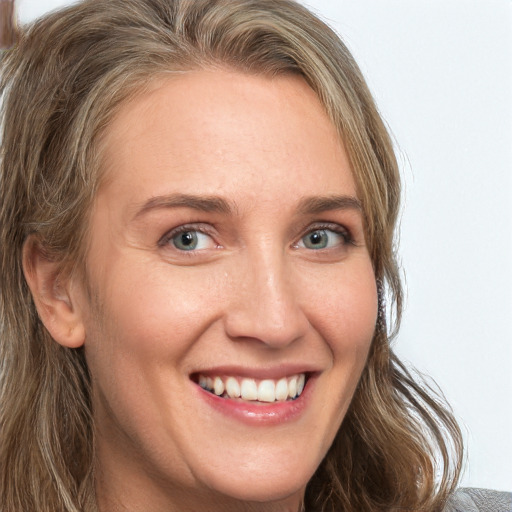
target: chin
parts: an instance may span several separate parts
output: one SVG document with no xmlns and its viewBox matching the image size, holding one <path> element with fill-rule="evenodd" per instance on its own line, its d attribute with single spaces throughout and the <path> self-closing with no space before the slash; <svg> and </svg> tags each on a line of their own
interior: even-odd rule
<svg viewBox="0 0 512 512">
<path fill-rule="evenodd" d="M 268 503 L 290 500 L 295 500 L 299 501 L 303 496 L 309 478 L 299 478 L 295 475 L 263 477 L 250 475 L 242 472 L 232 478 L 216 478 L 209 483 L 217 492 L 236 501 L 245 502 Z"/>
<path fill-rule="evenodd" d="M 242 460 L 232 468 L 213 468 L 202 476 L 203 483 L 220 494 L 242 502 L 255 502 L 260 503 L 293 500 L 300 501 L 304 494 L 306 486 L 318 467 L 316 461 L 308 463 L 301 457 L 287 457 L 283 454 L 278 461 L 275 457 L 270 457 L 258 463 L 253 460 L 249 462 Z"/>
</svg>

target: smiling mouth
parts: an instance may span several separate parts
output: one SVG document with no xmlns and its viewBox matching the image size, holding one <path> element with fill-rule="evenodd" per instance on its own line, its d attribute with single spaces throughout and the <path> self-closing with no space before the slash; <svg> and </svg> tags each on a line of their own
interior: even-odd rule
<svg viewBox="0 0 512 512">
<path fill-rule="evenodd" d="M 204 390 L 222 398 L 239 400 L 254 403 L 268 403 L 283 402 L 295 400 L 302 394 L 307 380 L 307 375 L 303 373 L 277 379 L 265 379 L 261 380 L 249 378 L 241 378 L 233 376 L 208 376 L 200 374 L 194 375 L 193 380 Z"/>
</svg>

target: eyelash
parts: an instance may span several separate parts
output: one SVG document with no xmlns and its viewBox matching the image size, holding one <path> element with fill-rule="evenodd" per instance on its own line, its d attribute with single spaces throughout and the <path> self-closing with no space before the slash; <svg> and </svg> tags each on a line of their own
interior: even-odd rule
<svg viewBox="0 0 512 512">
<path fill-rule="evenodd" d="M 356 245 L 355 241 L 350 231 L 345 227 L 341 225 L 333 223 L 320 223 L 309 226 L 300 237 L 298 242 L 294 243 L 291 247 L 298 249 L 301 241 L 307 236 L 317 231 L 330 231 L 342 237 L 343 241 L 343 245 Z M 184 224 L 173 229 L 165 234 L 158 242 L 158 247 L 164 247 L 172 243 L 173 238 L 181 234 L 189 232 L 197 232 L 213 238 L 213 230 L 206 224 Z M 186 251 L 173 247 L 179 252 L 188 256 L 192 256 L 199 251 L 197 250 Z M 319 250 L 332 250 L 331 247 L 326 249 L 316 249 Z M 218 244 L 216 244 L 217 248 L 222 247 Z M 313 251 L 315 249 L 309 249 Z"/>
</svg>

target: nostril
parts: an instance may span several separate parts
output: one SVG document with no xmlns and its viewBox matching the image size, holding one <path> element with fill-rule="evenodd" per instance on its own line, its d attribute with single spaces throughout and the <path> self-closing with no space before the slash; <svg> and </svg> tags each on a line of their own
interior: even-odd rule
<svg viewBox="0 0 512 512">
<path fill-rule="evenodd" d="M 308 329 L 309 323 L 304 313 L 293 305 L 285 306 L 281 305 L 272 311 L 260 301 L 256 300 L 250 304 L 241 305 L 226 314 L 224 322 L 224 328 L 227 335 L 232 341 L 257 341 L 267 345 L 272 348 L 282 348 L 304 337 Z"/>
</svg>

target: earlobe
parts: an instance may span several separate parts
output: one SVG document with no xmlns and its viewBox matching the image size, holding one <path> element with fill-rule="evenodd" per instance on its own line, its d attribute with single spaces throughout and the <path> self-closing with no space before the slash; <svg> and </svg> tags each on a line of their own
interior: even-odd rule
<svg viewBox="0 0 512 512">
<path fill-rule="evenodd" d="M 65 347 L 76 348 L 84 344 L 85 332 L 81 312 L 72 293 L 72 278 L 64 278 L 61 274 L 61 263 L 53 260 L 46 255 L 41 243 L 36 236 L 30 236 L 25 242 L 23 249 L 23 267 L 25 278 L 30 289 L 39 317 L 54 340 Z"/>
</svg>

